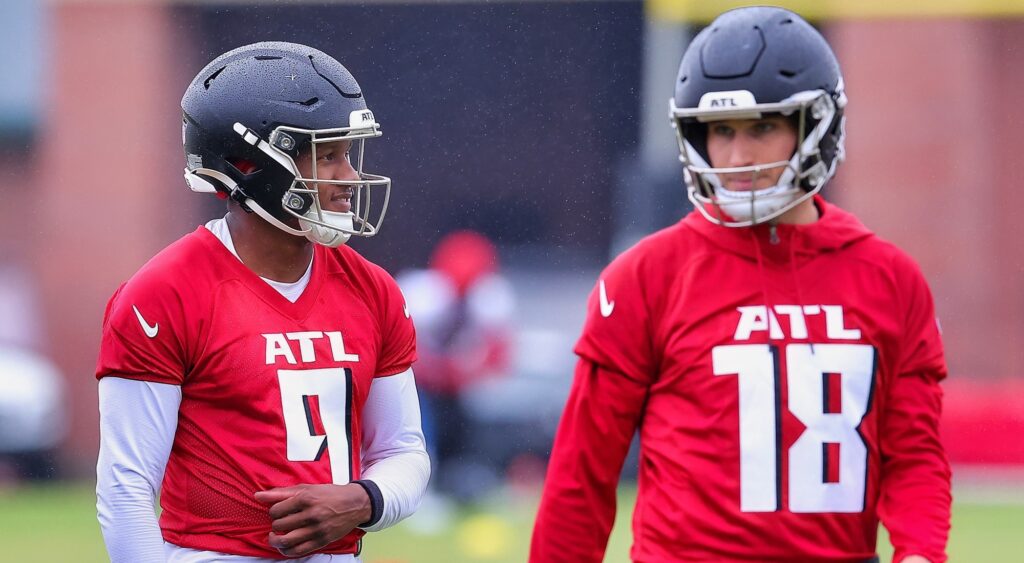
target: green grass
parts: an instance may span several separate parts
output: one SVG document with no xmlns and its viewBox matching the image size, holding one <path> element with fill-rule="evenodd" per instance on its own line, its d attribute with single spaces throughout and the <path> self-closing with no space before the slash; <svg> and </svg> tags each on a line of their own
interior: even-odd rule
<svg viewBox="0 0 1024 563">
<path fill-rule="evenodd" d="M 434 562 L 505 563 L 526 561 L 533 514 L 537 498 L 536 493 L 505 494 L 478 509 L 456 511 L 448 527 L 437 533 L 425 533 L 416 529 L 437 522 L 435 515 L 422 522 L 404 523 L 388 531 L 369 535 L 364 543 L 363 563 L 430 563 Z M 0 560 L 31 563 L 98 562 L 107 560 L 96 520 L 92 487 L 87 484 L 69 484 L 0 490 L 0 527 L 3 543 Z M 1024 559 L 1024 504 L 986 504 L 961 500 L 954 507 L 953 530 L 950 543 L 950 557 L 952 562 L 1013 561 Z M 620 500 L 620 511 L 605 560 L 612 562 L 628 561 L 629 515 L 633 492 L 629 489 Z M 879 547 L 884 562 L 892 555 L 883 533 Z"/>
</svg>

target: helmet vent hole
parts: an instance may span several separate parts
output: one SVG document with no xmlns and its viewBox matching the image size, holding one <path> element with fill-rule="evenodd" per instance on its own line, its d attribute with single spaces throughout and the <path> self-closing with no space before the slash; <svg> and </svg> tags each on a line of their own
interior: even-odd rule
<svg viewBox="0 0 1024 563">
<path fill-rule="evenodd" d="M 786 18 L 780 22 L 780 25 L 791 24 L 793 23 L 793 20 L 790 18 Z"/>
<path fill-rule="evenodd" d="M 784 77 L 788 78 L 792 78 L 799 74 L 795 71 L 790 70 L 786 69 L 782 69 L 779 73 Z"/>
<path fill-rule="evenodd" d="M 316 73 L 325 80 L 343 97 L 351 99 L 358 99 L 362 97 L 361 92 L 350 93 L 344 91 L 334 82 L 320 71 L 317 67 L 313 55 L 308 56 L 311 65 Z"/>
<path fill-rule="evenodd" d="M 283 58 L 279 56 L 264 55 L 260 55 L 262 56 L 254 56 L 255 60 L 279 60 Z"/>
<path fill-rule="evenodd" d="M 227 160 L 230 165 L 243 175 L 249 175 L 259 170 L 259 167 L 253 162 L 249 160 L 241 158 L 228 158 Z"/>
<path fill-rule="evenodd" d="M 304 101 L 294 101 L 293 103 L 307 107 L 310 107 L 316 104 L 320 101 L 318 97 L 314 97 Z"/>
<path fill-rule="evenodd" d="M 689 76 L 682 76 L 679 81 L 680 83 L 684 83 L 687 81 L 688 77 Z"/>
<path fill-rule="evenodd" d="M 220 68 L 212 74 L 205 80 L 203 84 L 205 89 L 209 89 L 211 82 L 217 78 L 221 72 L 225 70 L 226 66 Z"/>
</svg>

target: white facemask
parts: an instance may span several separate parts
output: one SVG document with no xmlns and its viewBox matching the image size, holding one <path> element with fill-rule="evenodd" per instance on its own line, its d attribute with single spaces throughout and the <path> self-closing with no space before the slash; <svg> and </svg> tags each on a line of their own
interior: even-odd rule
<svg viewBox="0 0 1024 563">
<path fill-rule="evenodd" d="M 847 105 L 841 78 L 834 96 L 823 90 L 799 91 L 779 102 L 757 104 L 752 93 L 745 91 L 711 92 L 704 94 L 697 108 L 679 108 L 670 99 L 670 113 L 680 151 L 680 160 L 684 166 L 688 197 L 698 211 L 711 222 L 730 227 L 745 227 L 770 221 L 812 197 L 831 179 L 844 154 L 843 140 L 845 135 L 841 116 L 838 124 L 840 131 L 837 136 L 834 132 L 836 114 Z M 737 167 L 711 167 L 706 158 L 684 134 L 688 127 L 721 119 L 760 119 L 767 114 L 776 114 L 816 120 L 815 127 L 797 139 L 798 148 L 788 161 Z M 775 186 L 751 191 L 735 191 L 725 188 L 719 176 L 727 174 L 757 174 L 778 166 L 785 166 Z M 725 110 L 712 106 L 721 94 L 728 94 L 744 106 Z M 827 162 L 822 159 L 822 141 L 827 135 L 834 143 L 834 157 Z"/>
</svg>

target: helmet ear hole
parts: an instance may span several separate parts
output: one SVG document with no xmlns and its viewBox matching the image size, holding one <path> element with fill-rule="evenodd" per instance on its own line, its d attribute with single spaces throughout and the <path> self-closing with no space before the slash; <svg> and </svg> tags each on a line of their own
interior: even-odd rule
<svg viewBox="0 0 1024 563">
<path fill-rule="evenodd" d="M 226 159 L 228 163 L 242 174 L 246 176 L 259 171 L 258 166 L 253 162 L 247 159 L 230 157 Z"/>
</svg>

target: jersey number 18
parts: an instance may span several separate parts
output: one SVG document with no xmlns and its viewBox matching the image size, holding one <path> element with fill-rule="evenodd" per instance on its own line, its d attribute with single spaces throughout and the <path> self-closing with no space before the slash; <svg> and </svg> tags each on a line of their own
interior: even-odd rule
<svg viewBox="0 0 1024 563">
<path fill-rule="evenodd" d="M 796 513 L 853 513 L 863 511 L 867 474 L 868 450 L 858 428 L 871 406 L 876 350 L 867 344 L 790 344 L 785 347 L 788 400 L 788 409 L 806 428 L 788 450 L 788 472 L 789 510 Z M 781 471 L 781 413 L 779 349 L 769 344 L 719 345 L 711 350 L 715 376 L 737 376 L 739 397 L 740 505 L 743 512 L 772 512 L 780 509 Z M 829 478 L 836 471 L 830 464 L 838 463 L 838 479 Z"/>
</svg>

